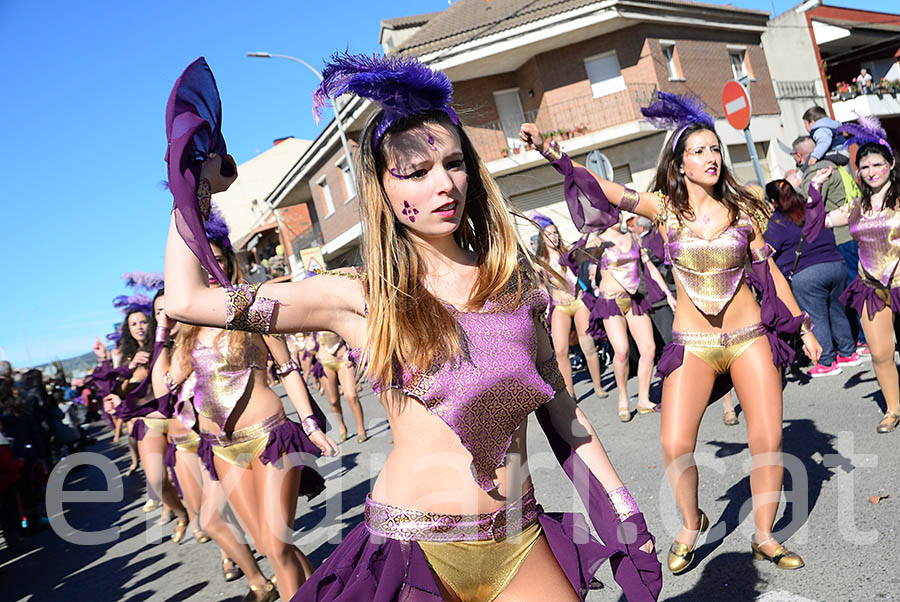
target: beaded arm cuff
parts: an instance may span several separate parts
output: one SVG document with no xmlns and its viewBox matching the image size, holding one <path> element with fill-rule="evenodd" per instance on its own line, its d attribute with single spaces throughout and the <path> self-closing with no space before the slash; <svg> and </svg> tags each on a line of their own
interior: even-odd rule
<svg viewBox="0 0 900 602">
<path fill-rule="evenodd" d="M 155 343 L 164 343 L 168 342 L 169 328 L 162 326 L 157 326 L 155 334 Z"/>
<path fill-rule="evenodd" d="M 805 311 L 802 313 L 803 317 L 799 333 L 801 336 L 813 331 L 813 322 L 811 316 Z"/>
<path fill-rule="evenodd" d="M 227 291 L 228 295 L 228 304 L 226 316 L 226 330 L 240 330 L 262 334 L 268 334 L 273 312 L 276 304 L 275 300 L 256 295 L 259 285 L 240 284 Z"/>
<path fill-rule="evenodd" d="M 772 246 L 767 243 L 764 247 L 757 249 L 750 249 L 751 262 L 754 263 L 765 261 L 769 258 L 774 254 L 774 250 Z"/>
<path fill-rule="evenodd" d="M 542 156 L 550 162 L 556 161 L 561 158 L 563 154 L 559 148 L 558 144 L 553 141 L 547 144 L 545 148 L 542 152 Z"/>
<path fill-rule="evenodd" d="M 301 427 L 304 433 L 309 437 L 314 433 L 321 430 L 313 415 L 305 417 L 301 422 Z"/>
<path fill-rule="evenodd" d="M 620 210 L 631 212 L 633 213 L 637 206 L 640 200 L 639 193 L 632 189 L 625 187 L 621 200 L 618 206 Z"/>
<path fill-rule="evenodd" d="M 620 523 L 629 517 L 640 512 L 639 507 L 625 486 L 624 486 L 609 492 L 608 496 L 618 520 Z"/>
<path fill-rule="evenodd" d="M 211 186 L 209 180 L 201 177 L 198 183 L 196 197 L 200 213 L 204 220 L 209 219 L 211 208 Z"/>
<path fill-rule="evenodd" d="M 166 371 L 163 376 L 164 382 L 166 387 L 170 393 L 174 393 L 180 389 L 180 384 L 176 383 L 174 379 L 171 375 L 169 371 Z"/>
<path fill-rule="evenodd" d="M 548 360 L 536 363 L 536 368 L 539 375 L 553 390 L 555 394 L 567 387 L 562 376 L 557 362 L 555 357 L 551 356 Z"/>
<path fill-rule="evenodd" d="M 300 367 L 295 360 L 292 359 L 287 361 L 276 366 L 276 371 L 279 376 L 284 376 L 293 371 L 300 371 Z"/>
</svg>

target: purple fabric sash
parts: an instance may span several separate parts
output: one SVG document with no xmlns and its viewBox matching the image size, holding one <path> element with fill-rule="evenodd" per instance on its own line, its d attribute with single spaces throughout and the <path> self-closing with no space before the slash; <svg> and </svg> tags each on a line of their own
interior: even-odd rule
<svg viewBox="0 0 900 602">
<path fill-rule="evenodd" d="M 290 420 L 287 420 L 270 432 L 267 444 L 260 456 L 261 463 L 268 465 L 274 463 L 277 467 L 283 455 L 299 452 L 320 456 L 321 451 L 309 438 L 303 431 L 300 425 Z M 308 499 L 312 499 L 325 490 L 325 482 L 314 466 L 304 465 L 301 469 L 301 478 L 299 494 L 304 496 Z M 320 412 L 318 416 L 314 414 L 316 421 L 324 431 L 324 420 Z M 314 409 L 319 409 L 314 405 Z"/>
<path fill-rule="evenodd" d="M 214 459 L 211 442 L 207 439 L 201 436 L 198 444 L 198 448 L 197 452 L 202 464 L 207 470 L 212 480 L 216 481 L 220 480 L 215 468 Z"/>
<path fill-rule="evenodd" d="M 602 297 L 595 297 L 591 292 L 585 292 L 582 299 L 590 310 L 590 314 L 587 333 L 596 338 L 606 338 L 606 332 L 603 326 L 603 319 L 622 314 L 615 300 Z M 651 308 L 647 300 L 642 294 L 639 293 L 630 297 L 631 301 L 631 312 L 635 315 L 643 315 L 649 312 Z"/>
<path fill-rule="evenodd" d="M 325 373 L 323 365 L 316 359 L 313 363 L 311 371 L 313 376 L 318 379 L 325 378 Z"/>
<path fill-rule="evenodd" d="M 801 326 L 804 315 L 793 316 L 788 308 L 778 296 L 770 269 L 769 260 L 750 263 L 751 269 L 747 272 L 748 280 L 763 295 L 760 303 L 761 317 L 761 322 L 766 329 L 766 335 L 772 352 L 773 360 L 776 366 L 787 367 L 793 362 L 795 355 L 794 349 L 778 335 L 785 335 L 797 332 Z"/>
<path fill-rule="evenodd" d="M 145 436 L 147 432 L 147 428 L 142 418 L 135 418 L 134 421 L 131 434 L 131 437 L 135 439 L 135 441 L 141 441 Z"/>
<path fill-rule="evenodd" d="M 876 293 L 876 288 L 868 285 L 857 275 L 841 295 L 840 300 L 843 304 L 852 308 L 860 315 L 866 310 L 870 320 L 874 318 L 875 314 L 886 306 L 884 299 Z M 889 289 L 888 295 L 892 311 L 897 312 L 900 308 L 900 286 Z"/>
<path fill-rule="evenodd" d="M 564 154 L 550 164 L 564 177 L 564 196 L 573 222 L 578 230 L 583 233 L 595 231 L 602 231 L 617 224 L 619 220 L 619 209 L 609 202 L 599 183 L 589 170 L 574 165 L 568 155 Z"/>
<path fill-rule="evenodd" d="M 224 287 L 231 288 L 231 284 L 213 255 L 204 227 L 204 223 L 196 198 L 200 167 L 203 161 L 213 152 L 225 158 L 227 150 L 221 131 L 221 102 L 214 77 L 204 58 L 200 57 L 188 66 L 176 81 L 169 97 L 166 109 L 166 133 L 168 144 L 165 159 L 168 165 L 168 186 L 174 198 L 174 212 L 177 231 L 205 269 Z"/>
<path fill-rule="evenodd" d="M 126 395 L 115 412 L 116 416 L 124 420 L 128 420 L 137 417 L 144 417 L 153 412 L 159 412 L 168 418 L 172 416 L 170 405 L 169 395 L 167 394 L 159 398 L 154 398 L 148 402 L 141 404 L 148 394 L 152 394 L 152 374 L 153 368 L 165 344 L 161 342 L 155 342 L 151 360 L 149 364 L 147 377 Z"/>
<path fill-rule="evenodd" d="M 164 466 L 167 467 L 170 478 L 170 480 L 175 488 L 179 498 L 183 498 L 183 493 L 178 480 L 177 473 L 175 469 L 176 463 L 176 448 L 174 443 L 170 440 L 168 443 L 166 452 L 164 458 Z"/>
<path fill-rule="evenodd" d="M 104 360 L 92 373 L 85 378 L 85 386 L 89 388 L 101 400 L 112 392 L 115 388 L 119 380 L 126 379 L 130 377 L 132 373 L 126 364 L 113 369 L 111 360 Z"/>
<path fill-rule="evenodd" d="M 806 211 L 805 222 L 802 229 L 802 233 L 806 241 L 814 241 L 824 227 L 826 214 L 823 198 L 820 192 L 810 185 L 808 192 L 808 200 L 806 206 Z"/>
</svg>

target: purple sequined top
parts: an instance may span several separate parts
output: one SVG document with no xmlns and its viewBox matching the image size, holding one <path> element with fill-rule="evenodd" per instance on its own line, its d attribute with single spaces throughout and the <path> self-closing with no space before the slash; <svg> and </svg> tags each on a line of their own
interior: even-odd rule
<svg viewBox="0 0 900 602">
<path fill-rule="evenodd" d="M 601 271 L 609 271 L 617 282 L 632 296 L 636 293 L 640 284 L 640 267 L 641 253 L 639 244 L 632 236 L 632 243 L 627 251 L 622 251 L 616 245 L 606 247 L 601 257 L 600 264 Z"/>
<path fill-rule="evenodd" d="M 194 406 L 199 414 L 215 422 L 224 433 L 228 419 L 240 400 L 247 392 L 251 384 L 253 369 L 265 369 L 267 364 L 267 353 L 255 345 L 251 345 L 246 360 L 236 365 L 230 363 L 227 356 L 228 334 L 218 339 L 214 346 L 207 346 L 197 341 L 191 355 L 191 363 L 197 379 L 194 388 Z"/>
<path fill-rule="evenodd" d="M 548 303 L 547 293 L 525 282 L 519 299 L 515 276 L 503 293 L 488 301 L 481 311 L 466 312 L 447 306 L 459 324 L 464 340 L 464 357 L 457 361 L 438 364 L 425 372 L 403 373 L 402 383 L 392 387 L 422 402 L 430 412 L 445 422 L 458 436 L 462 444 L 472 456 L 472 475 L 482 490 L 489 491 L 495 488 L 495 470 L 503 464 L 513 433 L 528 415 L 555 396 L 554 388 L 542 379 L 536 367 L 537 338 L 534 317 L 543 315 Z M 353 350 L 350 355 L 357 358 L 360 350 Z"/>
<path fill-rule="evenodd" d="M 884 287 L 893 287 L 892 280 L 896 279 L 897 266 L 900 261 L 900 211 L 887 209 L 871 212 L 867 215 L 863 213 L 859 199 L 854 199 L 847 208 L 849 232 L 859 246 L 859 273 L 863 280 L 875 281 Z"/>
</svg>

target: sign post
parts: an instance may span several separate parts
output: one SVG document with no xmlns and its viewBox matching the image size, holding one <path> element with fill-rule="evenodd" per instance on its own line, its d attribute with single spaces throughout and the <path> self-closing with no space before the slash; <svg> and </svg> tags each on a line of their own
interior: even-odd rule
<svg viewBox="0 0 900 602">
<path fill-rule="evenodd" d="M 763 176 L 755 146 L 749 127 L 752 111 L 752 106 L 749 92 L 740 81 L 732 80 L 725 84 L 722 94 L 722 103 L 727 121 L 735 128 L 744 132 L 749 154 L 756 174 L 757 179 L 763 188 L 766 183 Z"/>
</svg>

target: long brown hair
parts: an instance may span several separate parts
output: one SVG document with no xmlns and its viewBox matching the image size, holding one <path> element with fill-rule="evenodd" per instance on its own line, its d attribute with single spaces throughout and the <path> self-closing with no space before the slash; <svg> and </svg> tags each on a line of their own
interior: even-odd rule
<svg viewBox="0 0 900 602">
<path fill-rule="evenodd" d="M 227 336 L 227 346 L 226 357 L 229 365 L 241 365 L 254 341 L 254 335 L 248 332 L 222 329 L 215 337 L 214 341 L 217 346 L 223 338 Z M 176 336 L 173 357 L 173 364 L 178 365 L 182 371 L 189 372 L 190 357 L 202 327 L 182 323 Z M 238 284 L 244 279 L 243 271 L 232 249 L 211 241 L 212 246 L 222 252 L 225 258 L 227 275 L 232 284 Z"/>
<path fill-rule="evenodd" d="M 895 162 L 892 150 L 887 146 L 874 142 L 869 142 L 859 147 L 856 156 L 856 165 L 858 170 L 860 161 L 866 156 L 874 154 L 881 156 L 888 164 L 894 163 L 889 172 L 889 188 L 884 196 L 882 209 L 895 209 L 900 199 L 900 163 Z M 862 177 L 858 178 L 861 195 L 861 207 L 866 213 L 872 209 L 871 200 L 874 191 Z"/>
<path fill-rule="evenodd" d="M 501 294 L 515 277 L 517 294 L 521 294 L 523 283 L 517 268 L 521 263 L 533 278 L 535 271 L 534 257 L 520 238 L 510 216 L 510 209 L 495 182 L 462 127 L 455 125 L 444 112 L 432 112 L 414 116 L 391 126 L 375 148 L 372 143 L 374 130 L 384 116 L 380 110 L 369 119 L 359 138 L 359 151 L 356 159 L 361 216 L 364 266 L 367 274 L 367 297 L 368 311 L 363 359 L 368 379 L 383 386 L 397 382 L 404 370 L 420 371 L 428 369 L 437 359 L 449 360 L 459 357 L 462 346 L 457 322 L 446 306 L 425 287 L 426 267 L 405 226 L 396 219 L 383 187 L 382 177 L 388 172 L 388 157 L 409 152 L 395 142 L 398 134 L 420 127 L 439 126 L 459 136 L 468 178 L 464 212 L 459 226 L 453 235 L 459 246 L 477 255 L 478 276 L 466 309 L 480 309 L 487 300 Z"/>
<path fill-rule="evenodd" d="M 684 217 L 693 220 L 695 216 L 691 208 L 685 178 L 681 171 L 684 161 L 684 154 L 687 141 L 693 133 L 704 130 L 714 133 L 721 148 L 721 141 L 713 128 L 701 123 L 691 123 L 681 134 L 673 150 L 672 136 L 665 142 L 652 188 L 652 192 L 659 192 L 668 197 L 670 206 L 680 221 Z M 741 212 L 761 213 L 767 216 L 770 212 L 764 201 L 755 196 L 738 184 L 730 172 L 723 158 L 719 178 L 713 189 L 713 197 L 727 207 L 730 216 L 729 225 L 735 225 Z"/>
<path fill-rule="evenodd" d="M 766 188 L 766 194 L 774 203 L 777 210 L 784 215 L 790 218 L 793 223 L 798 226 L 802 226 L 805 222 L 806 212 L 806 204 L 803 198 L 796 192 L 791 184 L 786 179 L 779 179 L 767 183 Z"/>
</svg>

